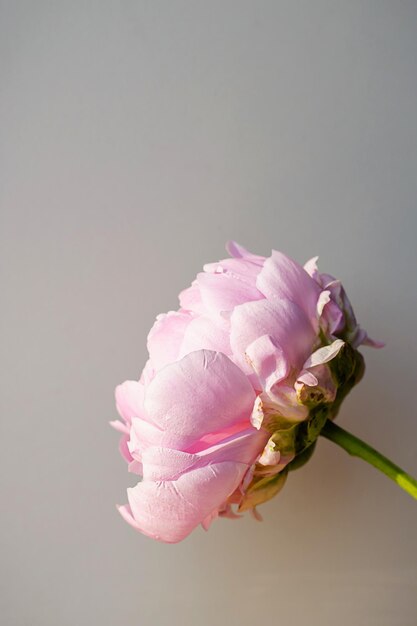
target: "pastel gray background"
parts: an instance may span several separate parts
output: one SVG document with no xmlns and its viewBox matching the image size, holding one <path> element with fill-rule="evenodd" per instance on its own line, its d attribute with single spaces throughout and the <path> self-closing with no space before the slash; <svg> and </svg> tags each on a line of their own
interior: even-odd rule
<svg viewBox="0 0 417 626">
<path fill-rule="evenodd" d="M 366 350 L 367 376 L 345 404 L 340 422 L 417 474 L 416 361 L 417 265 L 417 3 L 413 1 L 118 1 L 1 1 L 0 53 L 1 65 L 1 398 L 1 624 L 7 626 L 165 626 L 283 624 L 294 626 L 414 626 L 417 622 L 417 505 L 384 477 L 323 440 L 307 469 L 292 475 L 282 495 L 262 509 L 265 521 L 216 522 L 208 534 L 200 529 L 178 546 L 158 544 L 136 533 L 120 519 L 113 504 L 125 501 L 125 488 L 134 483 L 117 451 L 118 436 L 106 424 L 115 417 L 112 388 L 120 381 L 138 376 L 146 358 L 145 339 L 156 313 L 177 307 L 176 296 L 205 262 L 224 257 L 224 242 L 233 237 L 262 255 L 277 247 L 301 261 L 319 253 L 322 267 L 343 279 L 362 323 L 373 337 L 387 341 L 384 351 Z"/>
</svg>

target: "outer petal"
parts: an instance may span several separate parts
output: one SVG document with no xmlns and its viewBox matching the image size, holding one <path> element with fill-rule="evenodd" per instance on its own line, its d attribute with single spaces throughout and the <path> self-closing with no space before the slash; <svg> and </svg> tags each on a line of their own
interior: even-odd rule
<svg viewBox="0 0 417 626">
<path fill-rule="evenodd" d="M 123 505 L 117 505 L 117 509 L 124 520 L 136 530 L 140 532 L 141 532 L 141 530 L 139 526 L 133 517 L 133 515 L 130 506 L 127 504 Z"/>
<path fill-rule="evenodd" d="M 336 339 L 329 345 L 324 346 L 320 348 L 311 354 L 304 364 L 302 369 L 305 369 L 326 363 L 333 359 L 339 352 L 343 346 L 345 342 L 340 339 Z"/>
<path fill-rule="evenodd" d="M 148 340 L 147 344 L 151 361 L 157 371 L 169 363 L 176 361 L 179 357 L 180 347 L 182 343 L 186 329 L 193 318 L 190 313 L 186 312 L 172 312 L 158 316 L 148 336 Z"/>
<path fill-rule="evenodd" d="M 326 290 L 322 290 L 320 294 L 317 303 L 317 314 L 319 319 L 322 316 L 324 308 L 331 300 L 331 298 L 330 291 Z"/>
<path fill-rule="evenodd" d="M 366 333 L 366 337 L 362 340 L 362 345 L 379 349 L 384 347 L 386 343 L 378 340 L 375 340 L 371 339 Z"/>
<path fill-rule="evenodd" d="M 336 303 L 332 299 L 324 305 L 322 313 L 322 319 L 327 327 L 328 334 L 335 334 L 342 330 L 344 325 L 344 316 L 343 312 Z M 326 291 L 321 293 L 327 293 Z"/>
<path fill-rule="evenodd" d="M 262 299 L 263 296 L 256 287 L 248 282 L 229 272 L 222 273 L 199 273 L 197 279 L 200 288 L 201 296 L 204 305 L 207 310 L 213 313 L 217 313 L 223 311 L 231 311 L 236 306 L 245 302 Z"/>
<path fill-rule="evenodd" d="M 289 375 L 289 364 L 286 355 L 280 346 L 275 344 L 272 338 L 268 335 L 263 335 L 250 344 L 246 350 L 246 355 L 260 380 L 261 388 L 269 392 L 274 384 L 283 380 Z"/>
<path fill-rule="evenodd" d="M 304 269 L 314 280 L 320 284 L 320 276 L 318 270 L 317 262 L 319 257 L 315 256 L 308 260 L 304 265 Z"/>
<path fill-rule="evenodd" d="M 228 241 L 226 245 L 226 250 L 232 257 L 245 259 L 262 266 L 265 260 L 265 257 L 253 254 L 246 249 L 235 241 Z"/>
<path fill-rule="evenodd" d="M 154 367 L 150 359 L 148 359 L 142 371 L 139 382 L 146 387 L 154 377 L 156 372 L 155 371 Z"/>
<path fill-rule="evenodd" d="M 171 443 L 169 436 L 169 433 L 165 433 L 151 423 L 142 419 L 137 419 L 133 418 L 130 431 L 130 438 L 128 448 L 130 453 L 133 458 L 141 462 L 143 452 L 146 447 L 164 445 L 170 445 Z M 163 439 L 165 434 L 166 440 Z"/>
<path fill-rule="evenodd" d="M 120 416 L 124 419 L 127 424 L 130 424 L 133 417 L 142 417 L 144 414 L 144 408 L 143 404 L 144 398 L 144 387 L 141 382 L 128 380 L 122 384 L 117 386 L 115 392 L 116 406 Z"/>
<path fill-rule="evenodd" d="M 129 519 L 138 530 L 155 539 L 171 543 L 181 541 L 200 523 L 204 520 L 214 511 L 219 508 L 240 483 L 247 469 L 247 465 L 243 463 L 227 462 L 221 462 L 208 465 L 183 474 L 175 481 L 143 481 L 134 487 L 128 490 L 128 498 L 133 520 Z"/>
<path fill-rule="evenodd" d="M 179 361 L 163 368 L 155 377 L 146 390 L 145 407 L 148 418 L 160 429 L 176 435 L 179 440 L 176 447 L 180 447 L 180 440 L 189 441 L 196 440 L 209 433 L 229 426 L 236 422 L 249 419 L 255 398 L 254 392 L 244 373 L 223 354 L 206 350 L 200 350 L 189 354 Z"/>
<path fill-rule="evenodd" d="M 181 306 L 183 310 L 191 311 L 195 313 L 202 314 L 206 312 L 206 310 L 201 298 L 201 294 L 200 289 L 196 280 L 194 280 L 191 286 L 182 291 L 179 295 L 179 301 Z"/>
<path fill-rule="evenodd" d="M 249 303 L 236 307 L 231 317 L 231 344 L 234 356 L 240 360 L 239 364 L 248 372 L 248 366 L 245 360 L 245 354 L 250 344 L 264 335 L 269 335 L 273 343 L 281 348 L 287 357 L 291 366 L 296 368 L 300 368 L 312 350 L 313 344 L 316 338 L 314 330 L 305 313 L 295 304 L 289 301 L 275 299 L 274 301 L 263 300 Z"/>
<path fill-rule="evenodd" d="M 250 258 L 232 258 L 222 260 L 218 262 L 205 264 L 203 269 L 207 273 L 217 274 L 225 273 L 254 287 L 256 286 L 256 279 L 262 267 L 263 263 L 259 264 L 251 261 Z"/>
<path fill-rule="evenodd" d="M 151 447 L 163 447 L 191 453 L 205 454 L 205 449 L 213 450 L 215 446 L 222 444 L 234 437 L 239 437 L 244 433 L 248 427 L 248 421 L 246 418 L 242 421 L 238 421 L 231 425 L 205 435 L 196 439 L 193 434 L 187 436 L 178 434 L 169 430 L 162 430 L 155 425 L 142 419 L 133 419 L 130 431 L 130 439 L 128 443 L 128 450 L 133 458 L 140 462 L 147 449 Z"/>
<path fill-rule="evenodd" d="M 193 319 L 187 328 L 184 336 L 180 352 L 180 358 L 193 351 L 204 349 L 222 352 L 227 355 L 231 355 L 230 338 L 230 321 L 227 317 L 219 315 L 202 315 Z"/>
<path fill-rule="evenodd" d="M 271 256 L 265 261 L 264 266 L 257 279 L 257 288 L 269 299 L 287 299 L 296 304 L 307 313 L 308 317 L 312 320 L 316 319 L 316 308 L 317 302 L 321 289 L 317 283 L 307 272 L 304 268 L 281 252 L 273 251 Z"/>
<path fill-rule="evenodd" d="M 215 463 L 229 462 L 244 463 L 249 467 L 262 452 L 268 439 L 269 435 L 266 431 L 251 427 L 216 444 L 197 453 L 190 453 L 162 447 L 151 447 L 145 450 L 142 459 L 144 471 L 143 476 L 145 480 L 176 480 L 183 474 L 189 471 Z"/>
<path fill-rule="evenodd" d="M 129 445 L 129 435 L 127 434 L 123 434 L 119 442 L 119 450 L 122 456 L 128 463 L 132 462 L 133 458 L 129 450 L 128 443 Z"/>
<path fill-rule="evenodd" d="M 174 432 L 163 430 L 158 427 L 154 424 L 142 419 L 133 419 L 130 434 L 130 440 L 128 446 L 130 452 L 133 458 L 141 462 L 143 453 L 147 448 L 155 446 L 162 446 L 170 448 L 186 449 L 193 441 L 192 437 L 188 439 L 182 436 L 179 436 Z"/>
</svg>

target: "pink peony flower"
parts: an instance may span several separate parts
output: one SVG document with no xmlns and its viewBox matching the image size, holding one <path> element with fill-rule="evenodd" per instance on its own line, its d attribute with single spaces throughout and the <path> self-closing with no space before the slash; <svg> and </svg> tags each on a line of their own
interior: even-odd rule
<svg viewBox="0 0 417 626">
<path fill-rule="evenodd" d="M 201 523 L 206 530 L 216 516 L 236 517 L 237 513 L 250 509 L 257 515 L 256 506 L 274 496 L 283 487 L 288 471 L 308 460 L 324 421 L 334 418 L 343 398 L 363 373 L 363 360 L 356 348 L 362 344 L 377 346 L 357 324 L 352 308 L 340 282 L 329 275 L 319 273 L 314 258 L 303 267 L 276 250 L 269 258 L 254 255 L 232 241 L 227 247 L 232 258 L 205 265 L 190 287 L 181 293 L 179 310 L 158 316 L 148 336 L 149 359 L 139 381 L 127 381 L 116 388 L 116 405 L 122 420 L 111 424 L 122 433 L 120 448 L 129 465 L 129 470 L 142 476 L 142 480 L 128 491 L 128 504 L 118 508 L 121 514 L 134 528 L 153 538 L 167 542 L 179 542 Z"/>
</svg>

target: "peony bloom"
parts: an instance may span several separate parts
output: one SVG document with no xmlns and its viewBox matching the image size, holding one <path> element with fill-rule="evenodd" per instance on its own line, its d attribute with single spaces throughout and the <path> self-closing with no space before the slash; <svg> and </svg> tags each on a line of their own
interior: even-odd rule
<svg viewBox="0 0 417 626">
<path fill-rule="evenodd" d="M 205 529 L 217 516 L 236 517 L 239 512 L 251 510 L 257 515 L 256 506 L 274 496 L 284 484 L 288 471 L 303 464 L 312 453 L 316 439 L 326 420 L 334 418 L 342 400 L 363 373 L 363 360 L 357 349 L 361 344 L 378 347 L 357 324 L 352 308 L 340 281 L 318 271 L 315 258 L 303 267 L 276 250 L 267 259 L 250 253 L 236 243 L 229 243 L 230 258 L 206 265 L 189 288 L 180 293 L 180 309 L 158 316 L 148 336 L 149 359 L 139 381 L 127 381 L 116 388 L 116 405 L 122 420 L 111 424 L 122 433 L 120 448 L 132 471 L 143 477 L 135 487 L 128 489 L 128 504 L 118 508 L 121 514 L 134 528 L 153 538 L 167 542 L 179 542 L 201 523 Z"/>
</svg>

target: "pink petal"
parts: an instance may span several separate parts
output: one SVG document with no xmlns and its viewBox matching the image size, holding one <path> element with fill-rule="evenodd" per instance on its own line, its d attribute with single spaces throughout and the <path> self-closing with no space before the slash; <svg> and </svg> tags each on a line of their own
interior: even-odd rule
<svg viewBox="0 0 417 626">
<path fill-rule="evenodd" d="M 130 425 L 132 417 L 141 417 L 144 413 L 143 403 L 144 395 L 144 388 L 143 384 L 137 381 L 128 380 L 122 384 L 117 386 L 115 392 L 116 406 L 117 410 L 126 423 Z"/>
<path fill-rule="evenodd" d="M 310 319 L 316 319 L 316 308 L 317 302 L 321 289 L 315 280 L 309 276 L 303 267 L 282 253 L 273 250 L 271 257 L 266 260 L 257 280 L 257 288 L 269 299 L 286 299 L 296 304 L 304 311 L 305 311 Z"/>
<path fill-rule="evenodd" d="M 262 266 L 265 260 L 265 257 L 257 255 L 251 253 L 241 245 L 234 241 L 228 241 L 226 245 L 226 250 L 232 257 L 245 259 Z"/>
<path fill-rule="evenodd" d="M 286 356 L 281 346 L 277 345 L 269 335 L 263 335 L 250 344 L 246 350 L 246 355 L 251 365 L 258 376 L 261 384 L 261 389 L 270 390 L 274 384 L 281 381 L 287 377 L 289 373 L 289 364 Z"/>
<path fill-rule="evenodd" d="M 276 299 L 272 301 L 266 300 L 252 302 L 236 307 L 231 316 L 231 347 L 236 358 L 240 360 L 238 364 L 248 372 L 248 365 L 245 359 L 245 354 L 249 346 L 260 337 L 268 335 L 275 346 L 279 346 L 288 359 L 290 365 L 299 369 L 311 352 L 316 336 L 312 325 L 302 310 L 295 303 Z"/>
<path fill-rule="evenodd" d="M 147 416 L 157 427 L 187 441 L 196 440 L 208 433 L 219 430 L 240 421 L 249 420 L 255 397 L 254 391 L 243 372 L 226 356 L 218 352 L 200 350 L 191 353 L 175 363 L 168 365 L 157 374 L 146 390 L 145 405 Z"/>
<path fill-rule="evenodd" d="M 128 463 L 132 462 L 133 458 L 131 454 L 130 453 L 128 445 L 129 441 L 129 436 L 128 434 L 121 436 L 119 443 L 119 450 L 122 456 Z"/>
<path fill-rule="evenodd" d="M 228 276 L 244 282 L 256 288 L 256 279 L 262 267 L 262 265 L 257 264 L 246 258 L 238 258 L 240 259 L 230 258 L 218 262 L 205 264 L 204 267 L 204 272 L 214 274 L 219 274 L 226 273 Z"/>
<path fill-rule="evenodd" d="M 320 276 L 318 270 L 317 262 L 319 258 L 320 257 L 317 256 L 313 257 L 308 261 L 304 264 L 304 269 L 314 280 L 320 284 Z"/>
<path fill-rule="evenodd" d="M 198 455 L 185 452 L 174 449 L 162 447 L 149 447 L 144 452 L 142 456 L 143 462 L 143 476 L 144 480 L 157 481 L 167 480 L 169 481 L 176 480 L 182 475 L 195 468 L 203 465 Z"/>
<path fill-rule="evenodd" d="M 326 305 L 329 303 L 331 298 L 330 291 L 326 290 L 323 290 L 320 294 L 317 303 L 317 312 L 318 318 L 320 318 Z"/>
<path fill-rule="evenodd" d="M 379 349 L 382 348 L 386 345 L 385 342 L 380 341 L 371 339 L 367 334 L 366 336 L 362 341 L 362 345 Z"/>
<path fill-rule="evenodd" d="M 202 520 L 201 525 L 205 531 L 208 531 L 213 521 L 219 516 L 219 511 L 215 510 L 204 519 Z"/>
<path fill-rule="evenodd" d="M 309 408 L 299 403 L 296 390 L 293 386 L 288 386 L 284 384 L 277 384 L 268 395 L 268 400 L 277 407 L 279 413 L 287 418 L 287 419 L 295 421 L 303 421 L 309 416 Z"/>
<path fill-rule="evenodd" d="M 141 462 L 135 459 L 134 459 L 129 463 L 128 468 L 128 472 L 136 474 L 142 476 L 143 474 L 143 466 Z"/>
<path fill-rule="evenodd" d="M 141 385 L 147 386 L 154 377 L 156 372 L 155 371 L 154 367 L 150 359 L 148 359 L 142 372 L 139 381 Z"/>
<path fill-rule="evenodd" d="M 160 437 L 161 431 L 152 424 L 142 419 L 134 418 L 132 421 L 130 431 L 130 439 L 128 444 L 129 452 L 134 459 L 141 461 L 143 448 L 152 445 L 160 445 Z"/>
<path fill-rule="evenodd" d="M 242 422 L 237 422 L 231 426 L 203 436 L 196 439 L 193 433 L 188 436 L 167 430 L 163 430 L 154 424 L 142 419 L 133 419 L 130 431 L 130 439 L 128 443 L 128 448 L 130 453 L 133 458 L 141 462 L 144 452 L 151 447 L 164 447 L 193 453 L 201 451 L 247 428 L 247 419 Z"/>
<path fill-rule="evenodd" d="M 337 338 L 332 344 L 322 347 L 317 350 L 311 354 L 304 364 L 302 369 L 307 369 L 318 365 L 326 363 L 333 359 L 338 354 L 340 350 L 343 346 L 345 342 Z"/>
<path fill-rule="evenodd" d="M 312 373 L 306 370 L 303 370 L 299 376 L 297 378 L 297 382 L 305 384 L 305 385 L 313 387 L 318 385 L 318 380 L 316 376 Z"/>
<path fill-rule="evenodd" d="M 207 448 L 199 452 L 200 459 L 206 463 L 215 461 L 216 462 L 232 461 L 251 465 L 256 459 L 262 451 L 269 437 L 269 433 L 264 430 L 258 430 L 250 426 L 244 430 L 237 432 Z"/>
<path fill-rule="evenodd" d="M 133 525 L 131 516 L 126 514 L 126 508 L 121 511 L 127 521 L 146 535 L 158 540 L 171 543 L 181 541 L 198 525 L 221 506 L 228 497 L 238 486 L 247 470 L 247 465 L 231 462 L 222 462 L 201 467 L 182 475 L 175 481 L 149 481 L 145 480 L 137 484 L 134 488 L 128 489 L 128 498 L 133 520 Z"/>
<path fill-rule="evenodd" d="M 195 313 L 202 314 L 206 312 L 206 310 L 201 298 L 201 294 L 199 286 L 196 280 L 194 280 L 191 286 L 182 291 L 179 295 L 179 301 L 182 309 L 194 312 Z"/>
<path fill-rule="evenodd" d="M 129 434 L 129 426 L 125 423 L 124 423 L 119 420 L 114 420 L 109 422 L 112 427 L 117 431 L 123 434 Z"/>
<path fill-rule="evenodd" d="M 172 312 L 158 316 L 148 336 L 147 346 L 152 363 L 157 371 L 169 363 L 176 361 L 179 357 L 180 348 L 187 328 L 193 318 L 188 312 Z"/>
<path fill-rule="evenodd" d="M 336 303 L 332 299 L 323 307 L 322 318 L 327 324 L 328 332 L 331 334 L 335 334 L 341 331 L 344 325 L 344 316 L 343 312 Z"/>
<path fill-rule="evenodd" d="M 123 519 L 130 525 L 134 528 L 139 531 L 141 531 L 141 530 L 139 526 L 133 517 L 132 512 L 130 507 L 127 503 L 126 505 L 117 505 L 116 507 Z"/>
<path fill-rule="evenodd" d="M 216 444 L 197 453 L 190 453 L 162 447 L 150 447 L 145 450 L 142 457 L 143 467 L 143 476 L 145 480 L 176 480 L 183 474 L 189 471 L 215 463 L 227 462 L 244 463 L 249 467 L 261 453 L 268 439 L 269 434 L 265 431 L 259 431 L 251 427 L 244 431 L 236 434 Z"/>
<path fill-rule="evenodd" d="M 202 301 L 206 309 L 213 313 L 218 313 L 222 311 L 231 311 L 236 306 L 245 302 L 262 299 L 263 296 L 256 287 L 228 272 L 222 273 L 202 273 L 198 274 L 197 279 L 201 294 Z"/>
<path fill-rule="evenodd" d="M 180 358 L 193 351 L 204 349 L 222 352 L 227 355 L 231 355 L 230 338 L 230 321 L 227 317 L 219 315 L 203 315 L 193 319 L 187 327 L 183 340 L 180 352 Z"/>
<path fill-rule="evenodd" d="M 246 417 L 243 421 L 239 421 L 225 428 L 223 427 L 219 430 L 204 435 L 196 441 L 193 441 L 192 445 L 187 448 L 187 451 L 191 453 L 204 453 L 205 450 L 212 449 L 219 444 L 223 445 L 224 442 L 235 436 L 241 435 L 250 426 Z"/>
</svg>

